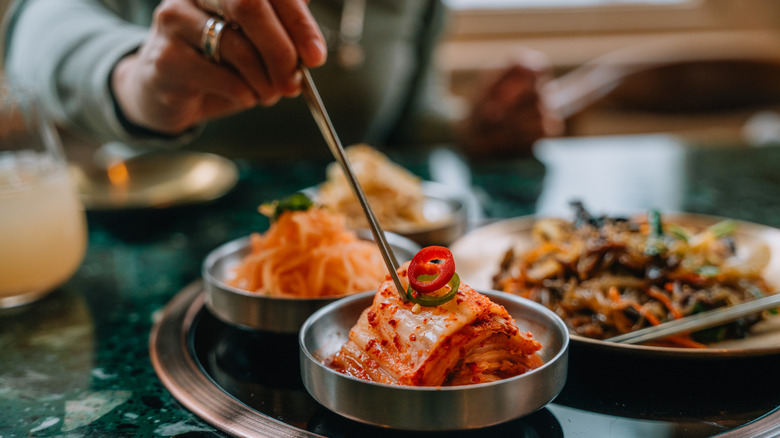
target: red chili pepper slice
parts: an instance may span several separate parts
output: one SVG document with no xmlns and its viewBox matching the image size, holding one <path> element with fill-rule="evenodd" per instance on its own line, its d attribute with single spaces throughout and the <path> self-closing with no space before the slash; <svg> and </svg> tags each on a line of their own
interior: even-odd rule
<svg viewBox="0 0 780 438">
<path fill-rule="evenodd" d="M 430 246 L 424 248 L 415 255 L 411 261 L 408 270 L 408 277 L 411 287 L 418 292 L 423 293 L 430 293 L 442 288 L 449 283 L 455 272 L 455 265 L 453 256 L 449 249 L 441 246 Z M 429 276 L 435 274 L 435 278 L 429 281 L 425 281 L 417 278 L 421 276 Z M 442 263 L 432 263 L 433 260 L 440 260 Z"/>
</svg>

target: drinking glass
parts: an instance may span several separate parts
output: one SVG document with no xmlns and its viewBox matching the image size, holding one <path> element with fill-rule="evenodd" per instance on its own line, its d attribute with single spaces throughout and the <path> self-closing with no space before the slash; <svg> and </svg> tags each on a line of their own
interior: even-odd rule
<svg viewBox="0 0 780 438">
<path fill-rule="evenodd" d="M 0 308 L 18 306 L 41 298 L 58 287 L 72 276 L 83 260 L 87 239 L 85 213 L 76 190 L 69 177 L 68 167 L 58 135 L 52 123 L 42 111 L 35 96 L 27 90 L 11 86 L 0 78 Z"/>
</svg>

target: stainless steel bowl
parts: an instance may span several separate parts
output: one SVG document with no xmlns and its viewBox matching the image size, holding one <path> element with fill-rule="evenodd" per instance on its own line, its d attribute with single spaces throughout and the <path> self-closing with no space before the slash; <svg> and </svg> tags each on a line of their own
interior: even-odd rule
<svg viewBox="0 0 780 438">
<path fill-rule="evenodd" d="M 506 308 L 515 319 L 521 331 L 530 331 L 543 346 L 540 354 L 545 364 L 536 369 L 512 378 L 490 383 L 450 387 L 412 387 L 381 384 L 344 375 L 324 365 L 323 360 L 335 354 L 347 340 L 350 329 L 358 319 L 361 312 L 371 304 L 374 293 L 368 292 L 340 300 L 317 311 L 304 324 L 299 335 L 301 369 L 304 386 L 319 403 L 337 414 L 364 423 L 403 430 L 438 431 L 479 428 L 501 423 L 535 412 L 553 400 L 563 388 L 567 374 L 569 336 L 563 321 L 548 309 L 532 301 L 500 292 L 491 291 L 483 293 Z"/>
<path fill-rule="evenodd" d="M 423 213 L 430 224 L 411 230 L 392 230 L 393 232 L 408 238 L 422 246 L 437 245 L 448 245 L 465 234 L 468 226 L 469 212 L 460 192 L 453 190 L 445 184 L 429 181 L 422 181 L 422 189 L 426 199 L 423 208 Z M 319 191 L 319 185 L 301 190 L 317 203 Z"/>
<path fill-rule="evenodd" d="M 320 298 L 285 298 L 265 296 L 230 286 L 225 281 L 229 276 L 233 268 L 237 266 L 250 251 L 250 237 L 246 236 L 226 243 L 212 251 L 205 259 L 202 268 L 202 274 L 206 297 L 205 303 L 207 308 L 222 321 L 240 328 L 278 333 L 297 333 L 305 321 L 313 312 L 345 296 L 339 296 Z M 410 259 L 421 249 L 418 245 L 407 238 L 391 233 L 386 233 L 387 239 L 400 263 Z M 358 236 L 365 240 L 373 240 L 369 230 L 357 230 Z"/>
<path fill-rule="evenodd" d="M 423 246 L 436 245 L 447 245 L 464 235 L 468 225 L 468 212 L 464 201 L 460 199 L 457 193 L 444 184 L 428 181 L 423 181 L 423 191 L 426 197 L 425 204 L 423 208 L 425 217 L 432 222 L 431 225 L 399 233 Z"/>
</svg>

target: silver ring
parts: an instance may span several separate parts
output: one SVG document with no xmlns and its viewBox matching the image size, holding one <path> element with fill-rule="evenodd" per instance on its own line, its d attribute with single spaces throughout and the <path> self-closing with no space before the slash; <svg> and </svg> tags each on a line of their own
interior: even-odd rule
<svg viewBox="0 0 780 438">
<path fill-rule="evenodd" d="M 215 62 L 220 62 L 220 55 L 219 50 L 221 39 L 221 34 L 225 27 L 225 22 L 219 18 L 211 16 L 207 21 L 202 34 L 201 45 L 204 55 L 209 60 Z"/>
<path fill-rule="evenodd" d="M 202 9 L 208 12 L 216 13 L 216 14 L 224 18 L 224 11 L 222 7 L 221 0 L 196 0 L 197 5 Z"/>
</svg>

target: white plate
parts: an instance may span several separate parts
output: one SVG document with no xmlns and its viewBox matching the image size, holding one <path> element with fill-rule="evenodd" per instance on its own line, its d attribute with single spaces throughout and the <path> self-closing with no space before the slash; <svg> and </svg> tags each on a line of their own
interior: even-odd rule
<svg viewBox="0 0 780 438">
<path fill-rule="evenodd" d="M 457 272 L 462 280 L 476 289 L 488 290 L 493 288 L 493 276 L 498 273 L 500 264 L 507 250 L 513 248 L 520 252 L 531 249 L 534 243 L 531 237 L 531 230 L 537 218 L 532 216 L 503 220 L 471 231 L 453 243 L 450 247 L 456 262 Z M 628 351 L 697 356 L 720 356 L 774 354 L 780 352 L 780 316 L 774 316 L 752 327 L 750 335 L 743 339 L 726 341 L 711 345 L 705 349 L 691 349 L 618 344 L 571 335 L 573 344 L 588 344 L 594 346 Z M 765 244 L 769 246 L 772 256 L 763 274 L 770 287 L 777 291 L 780 284 L 780 229 L 743 221 L 738 221 L 736 240 L 738 251 L 750 251 L 751 247 Z M 664 218 L 683 224 L 704 227 L 727 219 L 722 217 L 682 213 L 664 213 Z"/>
</svg>

